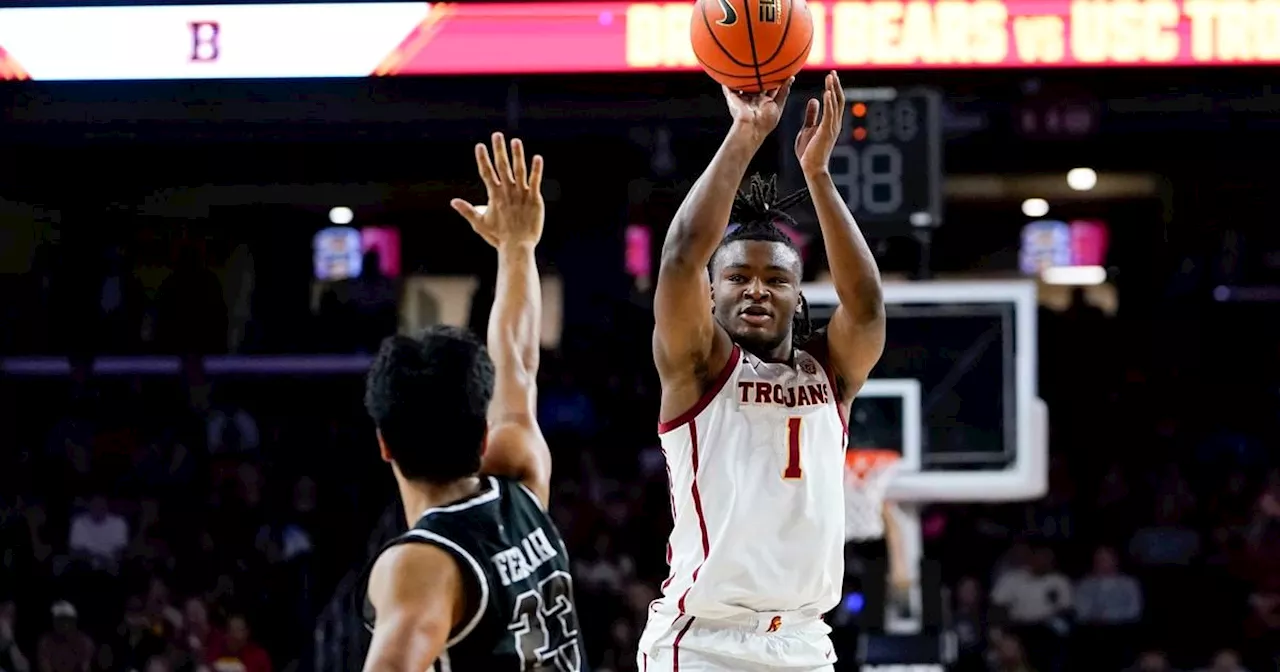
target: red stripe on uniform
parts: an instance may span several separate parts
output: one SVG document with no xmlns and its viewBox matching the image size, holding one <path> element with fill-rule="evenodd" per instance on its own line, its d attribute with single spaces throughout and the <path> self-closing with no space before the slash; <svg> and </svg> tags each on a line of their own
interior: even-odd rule
<svg viewBox="0 0 1280 672">
<path fill-rule="evenodd" d="M 672 644 L 672 649 L 673 661 L 672 672 L 679 672 L 679 645 L 682 639 L 690 628 L 696 617 L 690 617 L 685 626 L 679 631 Z"/>
<path fill-rule="evenodd" d="M 673 532 L 676 516 L 676 511 L 673 488 L 673 482 L 670 464 L 666 450 L 662 449 L 664 460 L 664 467 L 666 472 L 670 511 L 673 525 Z M 665 591 L 674 578 L 674 573 L 670 571 L 673 554 L 673 549 L 669 539 L 666 546 L 666 559 L 669 569 L 669 575 L 661 585 L 661 591 Z"/>
<path fill-rule="evenodd" d="M 690 585 L 681 596 L 678 602 L 678 609 L 683 614 L 685 610 L 685 599 L 695 583 L 702 565 L 709 554 L 709 537 L 705 519 L 703 514 L 700 495 L 697 482 L 697 474 L 699 466 L 698 438 L 696 420 L 691 420 L 688 424 L 691 437 L 691 448 L 692 478 L 691 492 L 696 516 L 698 521 L 701 533 L 702 546 L 704 555 L 703 559 L 693 571 Z"/>
</svg>

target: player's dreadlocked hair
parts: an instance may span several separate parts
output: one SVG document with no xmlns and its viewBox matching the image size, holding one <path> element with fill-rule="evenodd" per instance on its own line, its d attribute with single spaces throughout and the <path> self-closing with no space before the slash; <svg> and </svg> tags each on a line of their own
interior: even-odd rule
<svg viewBox="0 0 1280 672">
<path fill-rule="evenodd" d="M 793 226 L 797 223 L 786 211 L 810 199 L 808 189 L 801 189 L 783 197 L 778 196 L 776 176 L 771 176 L 767 179 L 758 174 L 753 174 L 745 187 L 736 194 L 731 211 L 731 223 L 736 226 L 722 239 L 720 247 L 738 241 L 759 241 L 781 243 L 800 253 L 794 242 L 787 233 L 776 225 L 780 222 Z M 793 343 L 802 344 L 811 337 L 813 331 L 807 299 L 800 295 L 800 312 L 793 317 Z"/>
</svg>

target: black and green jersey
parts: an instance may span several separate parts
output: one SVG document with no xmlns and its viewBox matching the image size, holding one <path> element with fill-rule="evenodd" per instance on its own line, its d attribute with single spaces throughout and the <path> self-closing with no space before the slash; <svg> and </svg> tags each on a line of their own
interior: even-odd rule
<svg viewBox="0 0 1280 672">
<path fill-rule="evenodd" d="M 467 585 L 467 614 L 451 634 L 446 649 L 432 672 L 579 672 L 586 669 L 574 602 L 569 558 L 559 533 L 533 493 L 517 481 L 493 477 L 481 477 L 482 490 L 465 500 L 425 511 L 410 530 L 389 542 L 379 553 L 395 545 L 410 543 L 431 544 L 449 553 L 459 565 Z M 374 609 L 365 599 L 365 619 L 371 630 L 375 622 Z"/>
</svg>

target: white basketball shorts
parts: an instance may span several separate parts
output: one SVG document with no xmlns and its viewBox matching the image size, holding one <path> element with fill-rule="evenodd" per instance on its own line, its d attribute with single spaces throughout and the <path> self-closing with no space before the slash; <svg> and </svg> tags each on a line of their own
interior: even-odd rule
<svg viewBox="0 0 1280 672">
<path fill-rule="evenodd" d="M 833 672 L 836 658 L 829 636 L 830 627 L 818 618 L 804 618 L 787 614 L 767 614 L 728 621 L 703 619 L 685 615 L 674 616 L 652 612 L 639 645 L 637 665 L 641 672 Z"/>
</svg>

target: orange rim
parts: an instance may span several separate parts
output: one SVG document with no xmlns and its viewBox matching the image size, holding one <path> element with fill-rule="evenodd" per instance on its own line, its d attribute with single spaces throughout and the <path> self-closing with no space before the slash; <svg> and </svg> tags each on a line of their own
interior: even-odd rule
<svg viewBox="0 0 1280 672">
<path fill-rule="evenodd" d="M 901 455 L 897 452 L 889 449 L 867 448 L 854 448 L 846 451 L 845 461 L 846 469 L 859 479 L 863 479 L 870 473 L 884 468 L 901 459 Z"/>
</svg>

